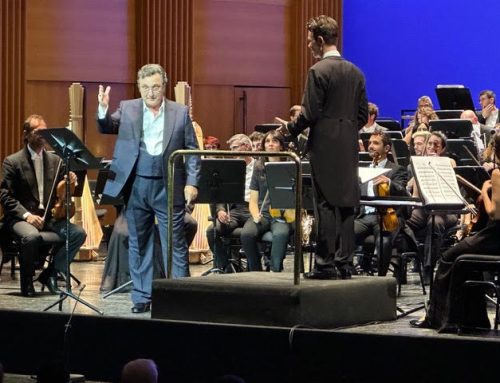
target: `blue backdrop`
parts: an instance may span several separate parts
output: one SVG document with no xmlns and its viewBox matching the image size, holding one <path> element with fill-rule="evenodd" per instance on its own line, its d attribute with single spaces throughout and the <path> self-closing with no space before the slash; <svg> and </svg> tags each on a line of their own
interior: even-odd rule
<svg viewBox="0 0 500 383">
<path fill-rule="evenodd" d="M 344 8 L 342 37 L 343 49 L 342 55 L 360 67 L 366 75 L 368 99 L 379 106 L 381 116 L 389 116 L 399 119 L 401 109 L 416 108 L 417 99 L 422 95 L 429 95 L 433 101 L 435 108 L 439 108 L 435 92 L 436 84 L 462 84 L 470 88 L 474 104 L 479 108 L 478 100 L 480 90 L 491 89 L 497 93 L 498 105 L 500 104 L 500 4 L 497 0 L 434 0 L 344 0 Z"/>
</svg>

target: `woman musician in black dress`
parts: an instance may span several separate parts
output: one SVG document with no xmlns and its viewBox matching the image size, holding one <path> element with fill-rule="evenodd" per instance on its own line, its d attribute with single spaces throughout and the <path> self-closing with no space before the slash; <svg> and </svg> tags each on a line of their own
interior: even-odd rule
<svg viewBox="0 0 500 383">
<path fill-rule="evenodd" d="M 494 198 L 492 196 L 500 194 L 500 171 L 497 167 L 491 174 L 491 179 L 484 183 L 481 192 L 485 210 L 489 217 L 489 221 L 486 227 L 475 234 L 465 238 L 454 246 L 443 253 L 436 272 L 431 297 L 429 309 L 425 319 L 411 321 L 410 324 L 415 327 L 434 328 L 440 331 L 452 331 L 457 329 L 457 323 L 461 319 L 463 306 L 459 295 L 464 278 L 452 278 L 454 261 L 461 255 L 468 254 L 500 255 L 500 221 Z M 465 322 L 466 326 L 483 327 L 489 327 L 484 290 L 478 289 L 468 289 L 466 298 L 467 306 L 465 310 Z M 494 143 L 495 156 L 500 156 L 500 135 L 496 135 Z"/>
</svg>

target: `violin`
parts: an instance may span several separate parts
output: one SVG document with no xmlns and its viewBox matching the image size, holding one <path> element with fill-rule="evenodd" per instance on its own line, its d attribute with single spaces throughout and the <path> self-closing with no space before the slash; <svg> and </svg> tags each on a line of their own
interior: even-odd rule
<svg viewBox="0 0 500 383">
<path fill-rule="evenodd" d="M 56 191 L 56 197 L 54 205 L 51 211 L 53 218 L 57 220 L 61 220 L 66 219 L 66 186 L 64 178 L 58 183 Z M 69 218 L 73 217 L 75 213 L 75 206 L 73 201 L 70 201 L 70 207 Z M 72 179 L 70 183 L 70 189 L 72 195 L 75 188 L 75 183 Z"/>
<path fill-rule="evenodd" d="M 399 221 L 395 209 L 391 207 L 389 207 L 384 210 L 386 211 L 381 212 L 382 216 L 382 223 L 383 225 L 382 230 L 388 232 L 393 232 L 399 228 Z M 376 191 L 377 195 L 381 197 L 385 197 L 390 196 L 390 187 L 388 182 L 382 182 L 376 186 Z M 376 155 L 373 160 L 374 166 L 378 166 L 380 155 Z"/>
<path fill-rule="evenodd" d="M 58 184 L 57 181 L 58 177 L 62 163 L 60 159 L 55 173 L 56 174 L 51 190 L 49 197 L 49 202 L 46 209 L 44 213 L 43 220 L 46 220 L 50 205 L 54 202 L 54 205 L 51 210 L 52 217 L 57 220 L 61 220 L 66 218 L 66 188 L 65 179 L 61 180 Z M 74 180 L 70 179 L 70 194 L 72 195 L 75 189 L 76 184 Z M 75 207 L 73 202 L 71 202 L 70 211 L 70 218 L 74 216 L 75 212 Z M 54 193 L 56 194 L 54 199 Z"/>
</svg>

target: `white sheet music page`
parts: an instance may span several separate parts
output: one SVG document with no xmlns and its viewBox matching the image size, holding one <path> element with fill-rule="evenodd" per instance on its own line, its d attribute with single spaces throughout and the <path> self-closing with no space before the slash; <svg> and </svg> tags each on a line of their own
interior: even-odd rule
<svg viewBox="0 0 500 383">
<path fill-rule="evenodd" d="M 455 174 L 449 157 L 443 157 L 411 156 L 411 162 L 412 166 L 419 190 L 420 195 L 423 199 L 424 205 L 440 206 L 444 207 L 462 207 L 463 203 L 460 197 L 460 192 Z"/>
<path fill-rule="evenodd" d="M 392 170 L 389 168 L 374 168 L 362 167 L 358 167 L 358 176 L 362 184 L 368 182 L 373 179 L 383 174 L 390 172 Z"/>
</svg>

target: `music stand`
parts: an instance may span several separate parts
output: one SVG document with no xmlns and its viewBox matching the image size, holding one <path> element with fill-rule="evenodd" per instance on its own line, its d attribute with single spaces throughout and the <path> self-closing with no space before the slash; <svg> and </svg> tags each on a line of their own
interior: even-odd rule
<svg viewBox="0 0 500 383">
<path fill-rule="evenodd" d="M 482 189 L 484 182 L 490 179 L 490 178 L 486 170 L 481 166 L 456 166 L 454 169 L 456 174 L 460 175 L 479 189 Z"/>
<path fill-rule="evenodd" d="M 468 165 L 475 165 L 478 163 L 477 154 L 477 148 L 474 142 L 469 138 L 465 139 L 451 139 L 447 140 L 446 150 L 449 156 L 456 160 L 457 165 L 465 166 Z"/>
<path fill-rule="evenodd" d="M 246 162 L 242 159 L 225 158 L 221 159 L 207 158 L 201 159 L 200 179 L 198 188 L 199 192 L 196 201 L 198 203 L 206 203 L 210 204 L 219 203 L 244 203 L 246 178 Z M 217 233 L 217 227 L 216 222 L 217 218 L 214 213 L 212 218 L 214 242 L 214 260 L 217 249 L 217 243 L 216 239 Z M 219 273 L 225 272 L 214 265 L 215 266 L 204 272 L 202 277 L 214 272 Z"/>
<path fill-rule="evenodd" d="M 57 155 L 63 159 L 65 167 L 66 216 L 66 237 L 65 241 L 66 263 L 66 290 L 61 290 L 60 295 L 58 300 L 43 310 L 47 311 L 56 305 L 59 305 L 59 311 L 62 311 L 62 303 L 66 298 L 71 298 L 83 304 L 94 311 L 102 315 L 104 314 L 101 310 L 72 293 L 71 289 L 69 251 L 69 245 L 70 201 L 71 196 L 69 170 L 75 171 L 100 168 L 100 163 L 98 159 L 94 157 L 77 136 L 70 130 L 63 128 L 40 129 L 39 133 L 43 138 L 53 149 Z"/>
<path fill-rule="evenodd" d="M 377 119 L 376 122 L 379 125 L 388 129 L 388 131 L 401 131 L 401 127 L 399 122 L 393 119 Z"/>
<path fill-rule="evenodd" d="M 254 130 L 258 132 L 264 133 L 264 134 L 272 130 L 275 130 L 281 127 L 283 125 L 279 124 L 270 123 L 268 124 L 259 124 L 255 125 Z"/>
<path fill-rule="evenodd" d="M 447 137 L 452 139 L 455 138 L 471 137 L 472 129 L 473 129 L 471 120 L 453 119 L 446 120 L 429 120 L 430 127 L 430 131 L 440 131 L 444 133 Z"/>
<path fill-rule="evenodd" d="M 392 145 L 391 151 L 393 155 L 394 161 L 397 165 L 404 166 L 408 166 L 410 162 L 410 154 L 409 150 L 408 145 L 403 139 L 391 139 Z"/>
<path fill-rule="evenodd" d="M 269 162 L 265 164 L 265 168 L 271 206 L 276 209 L 295 209 L 295 180 L 296 172 L 295 168 L 296 164 L 292 162 Z M 301 162 L 303 183 L 302 194 L 302 209 L 310 210 L 314 210 L 313 199 L 312 183 L 311 176 L 311 168 L 309 162 Z"/>
<path fill-rule="evenodd" d="M 439 119 L 443 120 L 444 119 L 459 119 L 463 111 L 464 110 L 435 110 L 435 112 L 439 118 Z"/>
<path fill-rule="evenodd" d="M 475 110 L 474 106 L 469 88 L 457 85 L 438 85 L 435 90 L 439 103 L 440 109 L 445 110 Z"/>
<path fill-rule="evenodd" d="M 101 166 L 103 166 L 99 170 L 94 191 L 94 197 L 96 201 L 99 205 L 113 205 L 116 207 L 124 205 L 123 196 L 112 197 L 103 193 L 106 183 L 109 177 L 110 172 L 111 161 L 107 160 L 101 162 Z"/>
</svg>

